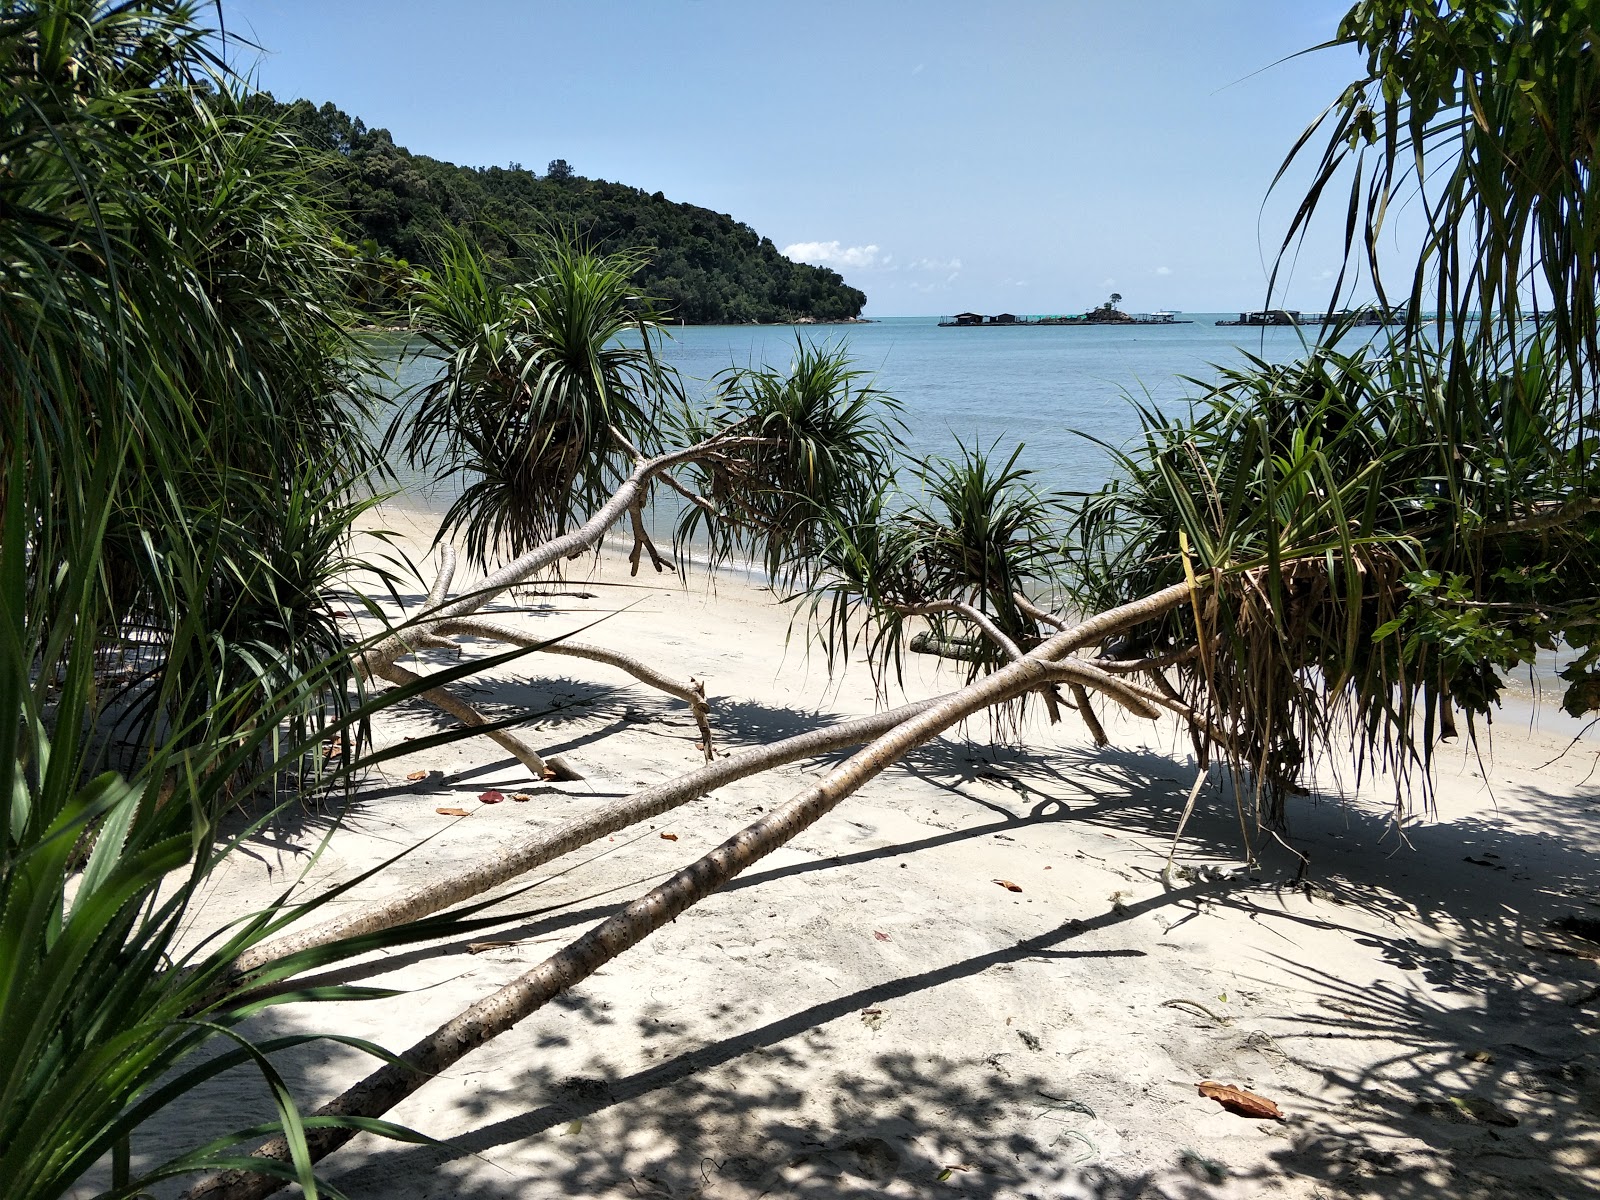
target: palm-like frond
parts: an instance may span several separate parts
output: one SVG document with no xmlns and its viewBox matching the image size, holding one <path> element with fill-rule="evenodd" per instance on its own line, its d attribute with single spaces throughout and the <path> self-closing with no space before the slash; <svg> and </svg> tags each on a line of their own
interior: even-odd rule
<svg viewBox="0 0 1600 1200">
<path fill-rule="evenodd" d="M 414 465 L 427 465 L 440 480 L 461 475 L 465 485 L 441 524 L 441 537 L 460 529 L 473 556 L 485 563 L 499 555 L 514 557 L 570 527 L 575 517 L 601 502 L 632 466 L 631 445 L 647 451 L 656 445 L 656 417 L 662 401 L 680 394 L 676 378 L 654 353 L 658 332 L 649 302 L 631 286 L 640 261 L 631 255 L 595 255 L 559 238 L 538 246 L 538 276 L 528 285 L 504 286 L 492 279 L 480 254 L 459 238 L 441 249 L 442 266 L 414 295 L 414 318 L 427 346 L 423 353 L 440 362 L 440 376 L 420 390 L 414 411 L 401 415 L 390 435 Z"/>
<path fill-rule="evenodd" d="M 1116 452 L 1117 478 L 1076 503 L 1065 544 L 1073 601 L 1087 612 L 1194 577 L 1208 585 L 1191 608 L 1176 610 L 1134 644 L 1115 646 L 1112 657 L 1136 658 L 1193 646 L 1201 653 L 1177 669 L 1190 699 L 1232 735 L 1231 753 L 1263 786 L 1268 819 L 1282 819 L 1281 794 L 1298 789 L 1312 760 L 1343 732 L 1404 781 L 1413 765 L 1427 766 L 1436 739 L 1456 732 L 1455 713 L 1481 717 L 1499 699 L 1505 675 L 1566 630 L 1581 629 L 1597 583 L 1594 519 L 1542 525 L 1533 514 L 1554 512 L 1570 499 L 1572 483 L 1594 467 L 1595 446 L 1579 429 L 1562 421 L 1567 405 L 1542 365 L 1537 341 L 1493 372 L 1470 367 L 1493 385 L 1463 392 L 1473 403 L 1448 403 L 1453 356 L 1418 341 L 1348 353 L 1323 345 L 1301 362 L 1228 369 L 1178 418 L 1141 409 L 1142 437 L 1132 449 Z"/>
<path fill-rule="evenodd" d="M 789 368 L 731 368 L 716 378 L 716 397 L 708 411 L 679 413 L 679 439 L 689 444 L 723 434 L 751 440 L 696 462 L 686 472 L 708 505 L 691 504 L 683 509 L 675 536 L 680 549 L 698 538 L 708 544 L 714 564 L 743 555 L 762 563 L 769 576 L 786 587 L 809 578 L 816 568 L 816 555 L 828 536 L 829 513 L 843 513 L 891 479 L 898 439 L 898 402 L 875 387 L 864 372 L 852 365 L 844 347 L 809 343 L 799 336 Z"/>
<path fill-rule="evenodd" d="M 1019 445 L 1003 460 L 989 450 L 962 445 L 956 458 L 932 458 L 916 466 L 917 489 L 907 496 L 885 479 L 830 515 L 806 586 L 798 596 L 830 661 L 847 659 L 857 645 L 877 677 L 902 676 L 904 651 L 916 643 L 906 632 L 925 624 L 933 649 L 969 663 L 969 679 L 1009 662 L 1010 648 L 1029 650 L 1040 640 L 1037 622 L 1019 603 L 1017 596 L 1039 599 L 1054 588 L 1061 534 L 1062 496 L 1037 488 L 1032 471 L 1018 464 L 1024 448 Z M 996 641 L 996 631 L 1011 647 Z"/>
</svg>

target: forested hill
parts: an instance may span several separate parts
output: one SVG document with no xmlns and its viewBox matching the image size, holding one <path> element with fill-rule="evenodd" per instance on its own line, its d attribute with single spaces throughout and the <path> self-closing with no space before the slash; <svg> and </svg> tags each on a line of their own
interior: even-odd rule
<svg viewBox="0 0 1600 1200">
<path fill-rule="evenodd" d="M 617 183 L 583 178 L 558 159 L 543 176 L 519 167 L 460 167 L 398 147 L 386 129 L 370 129 L 327 102 L 319 108 L 304 99 L 284 105 L 263 92 L 257 103 L 280 114 L 293 132 L 309 146 L 331 152 L 317 172 L 347 219 L 349 241 L 426 267 L 438 237 L 454 226 L 483 248 L 505 276 L 518 276 L 518 236 L 557 224 L 573 230 L 599 250 L 643 249 L 651 260 L 638 279 L 643 292 L 665 302 L 669 317 L 693 324 L 840 320 L 858 316 L 867 297 L 832 270 L 790 261 L 766 238 L 729 216 Z"/>
</svg>

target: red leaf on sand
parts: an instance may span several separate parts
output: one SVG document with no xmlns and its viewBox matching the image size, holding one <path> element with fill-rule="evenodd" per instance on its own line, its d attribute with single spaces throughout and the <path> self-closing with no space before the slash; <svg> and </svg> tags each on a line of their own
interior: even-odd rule
<svg viewBox="0 0 1600 1200">
<path fill-rule="evenodd" d="M 887 942 L 891 940 L 888 934 L 878 931 L 874 931 L 874 938 L 877 940 Z"/>
<path fill-rule="evenodd" d="M 530 794 L 518 792 L 512 794 L 512 800 L 518 802 L 526 802 L 531 801 L 532 798 Z"/>
<path fill-rule="evenodd" d="M 1023 891 L 1020 885 L 1008 880 L 1000 879 L 996 879 L 991 881 L 1011 892 L 1015 892 L 1019 893 Z"/>
<path fill-rule="evenodd" d="M 468 810 L 458 807 L 441 807 L 436 809 L 436 813 L 441 815 L 463 817 L 470 815 Z"/>
<path fill-rule="evenodd" d="M 1200 1095 L 1216 1100 L 1223 1108 L 1240 1116 L 1257 1119 L 1282 1119 L 1284 1114 L 1275 1102 L 1238 1087 L 1206 1081 L 1196 1085 Z"/>
<path fill-rule="evenodd" d="M 666 840 L 674 842 L 678 840 L 678 834 L 663 832 L 658 835 L 662 840 Z"/>
<path fill-rule="evenodd" d="M 496 790 L 489 790 L 479 795 L 478 799 L 485 804 L 496 804 L 502 802 L 505 798 L 504 794 Z"/>
<path fill-rule="evenodd" d="M 427 778 L 428 772 L 419 770 L 407 774 L 406 779 L 413 782 L 420 781 Z"/>
</svg>

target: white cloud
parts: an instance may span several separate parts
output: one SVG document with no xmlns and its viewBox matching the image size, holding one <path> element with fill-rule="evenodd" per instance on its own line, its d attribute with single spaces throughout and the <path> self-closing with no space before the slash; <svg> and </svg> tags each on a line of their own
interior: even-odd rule
<svg viewBox="0 0 1600 1200">
<path fill-rule="evenodd" d="M 926 63 L 918 63 L 911 72 L 911 76 L 916 76 L 924 71 Z"/>
<path fill-rule="evenodd" d="M 1155 274 L 1159 276 L 1168 276 L 1172 274 L 1172 269 L 1166 266 L 1161 266 L 1155 269 Z"/>
<path fill-rule="evenodd" d="M 876 266 L 879 261 L 879 247 L 875 244 L 845 247 L 837 240 L 823 242 L 818 241 L 794 243 L 783 248 L 782 254 L 792 260 L 826 266 L 856 269 L 866 269 Z"/>
<path fill-rule="evenodd" d="M 923 257 L 912 260 L 909 264 L 909 269 L 927 270 L 931 272 L 950 271 L 959 271 L 962 266 L 962 262 L 959 258 L 941 259 Z"/>
</svg>

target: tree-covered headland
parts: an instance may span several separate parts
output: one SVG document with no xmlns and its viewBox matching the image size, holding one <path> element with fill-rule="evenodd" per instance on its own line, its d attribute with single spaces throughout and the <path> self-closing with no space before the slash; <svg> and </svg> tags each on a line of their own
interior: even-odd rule
<svg viewBox="0 0 1600 1200">
<path fill-rule="evenodd" d="M 318 154 L 312 172 L 334 209 L 341 232 L 379 278 L 394 257 L 421 267 L 435 267 L 450 235 L 464 236 L 479 247 L 496 275 L 510 282 L 526 281 L 534 269 L 534 245 L 554 230 L 565 230 L 602 253 L 644 252 L 634 285 L 659 302 L 664 318 L 689 324 L 827 322 L 858 318 L 867 297 L 831 269 L 790 261 L 769 240 L 730 216 L 622 184 L 582 177 L 563 159 L 552 160 L 543 176 L 518 166 L 460 167 L 398 146 L 386 129 L 370 127 L 326 102 L 319 107 L 304 99 L 282 104 L 263 93 L 251 99 L 252 107 L 279 120 L 283 129 Z"/>
</svg>

